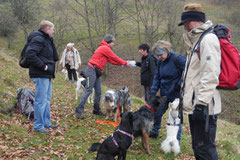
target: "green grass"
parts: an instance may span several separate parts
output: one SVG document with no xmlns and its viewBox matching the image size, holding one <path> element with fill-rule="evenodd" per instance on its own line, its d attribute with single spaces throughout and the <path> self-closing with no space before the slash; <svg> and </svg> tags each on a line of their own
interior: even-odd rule
<svg viewBox="0 0 240 160">
<path fill-rule="evenodd" d="M 14 114 L 10 116 L 4 114 L 0 114 L 0 157 L 7 159 L 39 159 L 43 158 L 48 159 L 94 159 L 96 152 L 90 153 L 89 154 L 88 149 L 93 142 L 101 142 L 109 136 L 110 132 L 104 131 L 103 128 L 109 130 L 114 130 L 114 128 L 100 125 L 95 123 L 96 120 L 104 120 L 104 118 L 92 114 L 92 104 L 86 104 L 85 109 L 85 120 L 77 120 L 74 115 L 74 110 L 80 101 L 75 99 L 75 86 L 68 83 L 68 81 L 64 81 L 64 75 L 57 73 L 52 86 L 51 117 L 53 124 L 59 125 L 59 130 L 52 130 L 51 135 L 43 135 L 32 132 L 33 122 L 28 120 L 15 110 Z M 10 51 L 4 50 L 0 51 L 0 67 L 5 69 L 0 72 L 0 105 L 7 107 L 12 104 L 16 104 L 16 92 L 17 88 L 24 87 L 34 89 L 33 83 L 29 80 L 27 71 L 19 67 L 16 59 L 6 54 Z M 141 144 L 141 138 L 135 138 L 133 143 L 127 155 L 127 159 L 131 160 L 138 159 L 150 159 L 154 160 L 163 159 L 194 159 L 193 153 L 191 147 L 191 139 L 187 119 L 185 116 L 181 145 L 181 153 L 176 157 L 171 154 L 164 154 L 160 149 L 161 142 L 166 138 L 166 130 L 165 125 L 167 118 L 167 114 L 165 114 L 163 118 L 163 122 L 160 134 L 161 138 L 155 139 L 150 139 L 150 146 L 152 155 L 147 155 Z M 240 145 L 240 126 L 219 119 L 216 141 L 220 160 L 221 159 L 239 159 Z M 133 110 L 136 110 L 145 103 L 143 100 L 137 97 L 132 96 Z M 101 91 L 104 92 L 110 88 L 103 86 Z M 8 96 L 12 94 L 14 96 Z"/>
</svg>

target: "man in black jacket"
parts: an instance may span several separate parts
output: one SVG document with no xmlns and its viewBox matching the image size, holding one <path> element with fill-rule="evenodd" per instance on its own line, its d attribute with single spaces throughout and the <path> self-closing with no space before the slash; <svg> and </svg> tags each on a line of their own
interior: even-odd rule
<svg viewBox="0 0 240 160">
<path fill-rule="evenodd" d="M 56 130 L 57 126 L 52 125 L 50 121 L 50 111 L 51 89 L 51 79 L 55 77 L 55 63 L 59 60 L 58 54 L 54 45 L 52 36 L 54 32 L 54 24 L 46 20 L 42 20 L 40 23 L 40 29 L 36 31 L 31 33 L 28 37 L 28 46 L 26 49 L 26 54 L 27 60 L 30 64 L 29 71 L 30 78 L 31 78 L 35 85 L 35 91 L 34 114 L 34 125 L 33 127 L 34 131 L 38 132 L 42 134 L 48 134 L 50 131 L 45 128 L 51 128 Z"/>
<path fill-rule="evenodd" d="M 149 98 L 149 92 L 151 88 L 152 84 L 156 69 L 156 62 L 155 58 L 152 54 L 150 50 L 149 52 L 150 47 L 146 44 L 143 44 L 139 45 L 139 52 L 142 57 L 142 62 L 136 62 L 136 65 L 139 67 L 141 67 L 141 78 L 140 76 L 141 81 L 141 85 L 145 86 L 144 87 L 145 97 L 145 101 L 148 102 Z"/>
</svg>

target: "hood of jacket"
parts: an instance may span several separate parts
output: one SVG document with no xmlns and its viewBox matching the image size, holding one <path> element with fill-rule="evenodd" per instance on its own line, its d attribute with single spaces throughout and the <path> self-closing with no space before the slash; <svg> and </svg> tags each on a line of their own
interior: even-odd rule
<svg viewBox="0 0 240 160">
<path fill-rule="evenodd" d="M 99 44 L 99 46 L 109 46 L 107 47 L 111 48 L 109 44 L 104 40 L 102 40 Z"/>
</svg>

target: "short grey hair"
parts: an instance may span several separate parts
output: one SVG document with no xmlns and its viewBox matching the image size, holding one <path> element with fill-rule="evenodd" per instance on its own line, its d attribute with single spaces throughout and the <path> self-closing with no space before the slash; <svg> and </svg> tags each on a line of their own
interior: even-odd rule
<svg viewBox="0 0 240 160">
<path fill-rule="evenodd" d="M 106 34 L 104 37 L 104 42 L 105 40 L 108 44 L 115 41 L 116 40 L 114 36 L 110 34 Z"/>
</svg>

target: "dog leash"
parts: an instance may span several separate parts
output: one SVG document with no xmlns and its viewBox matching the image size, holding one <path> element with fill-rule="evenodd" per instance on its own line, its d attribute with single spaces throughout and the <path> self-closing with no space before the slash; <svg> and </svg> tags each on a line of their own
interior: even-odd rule
<svg viewBox="0 0 240 160">
<path fill-rule="evenodd" d="M 95 122 L 96 124 L 107 125 L 108 127 L 113 126 L 115 128 L 118 126 L 121 120 L 120 113 L 120 108 L 118 103 L 118 117 L 119 115 L 118 120 L 117 122 L 107 121 L 102 121 L 96 120 Z M 105 129 L 101 127 L 96 126 L 98 127 L 96 128 L 98 128 L 105 131 L 109 132 L 113 132 L 115 131 Z"/>
</svg>

